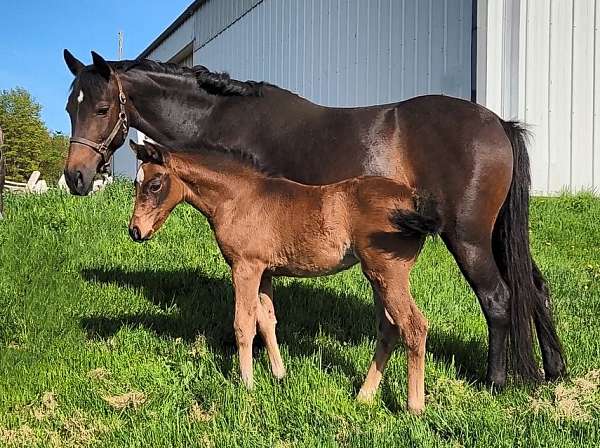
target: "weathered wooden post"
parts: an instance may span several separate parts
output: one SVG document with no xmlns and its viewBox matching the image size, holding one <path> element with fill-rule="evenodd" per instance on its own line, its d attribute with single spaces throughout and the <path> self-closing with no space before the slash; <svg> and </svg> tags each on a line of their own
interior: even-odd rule
<svg viewBox="0 0 600 448">
<path fill-rule="evenodd" d="M 4 218 L 3 217 L 3 192 L 5 180 L 6 168 L 4 156 L 3 151 L 3 147 L 4 141 L 2 129 L 0 127 L 0 219 Z"/>
</svg>

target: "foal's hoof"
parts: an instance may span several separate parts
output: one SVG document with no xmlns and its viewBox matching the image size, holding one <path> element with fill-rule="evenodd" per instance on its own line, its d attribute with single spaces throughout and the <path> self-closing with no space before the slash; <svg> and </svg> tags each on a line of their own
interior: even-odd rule
<svg viewBox="0 0 600 448">
<path fill-rule="evenodd" d="M 374 400 L 376 394 L 376 391 L 369 391 L 362 389 L 361 389 L 357 395 L 356 397 L 356 401 L 362 404 L 371 404 L 375 401 Z"/>
<path fill-rule="evenodd" d="M 424 405 L 417 405 L 413 407 L 414 406 L 409 405 L 408 408 L 408 412 L 413 415 L 418 416 L 422 415 L 422 414 L 424 410 Z"/>
<path fill-rule="evenodd" d="M 246 378 L 242 377 L 242 381 L 246 389 L 246 390 L 251 391 L 254 389 L 254 384 L 253 379 L 252 377 L 248 378 Z"/>
<path fill-rule="evenodd" d="M 274 377 L 278 380 L 282 380 L 286 375 L 286 371 L 284 367 L 273 367 L 272 369 L 272 373 Z"/>
</svg>

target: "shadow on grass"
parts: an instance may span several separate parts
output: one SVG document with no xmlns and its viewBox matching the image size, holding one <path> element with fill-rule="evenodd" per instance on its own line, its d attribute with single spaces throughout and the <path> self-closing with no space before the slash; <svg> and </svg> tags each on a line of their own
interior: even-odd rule
<svg viewBox="0 0 600 448">
<path fill-rule="evenodd" d="M 206 277 L 202 272 L 190 270 L 168 271 L 143 271 L 129 272 L 118 269 L 106 270 L 90 269 L 82 271 L 82 276 L 88 281 L 113 284 L 141 289 L 148 300 L 160 307 L 163 311 L 124 315 L 117 317 L 94 316 L 83 318 L 81 323 L 90 338 L 107 338 L 115 334 L 123 326 L 131 327 L 144 326 L 160 336 L 166 336 L 191 342 L 201 333 L 214 352 L 233 355 L 235 348 L 233 329 L 233 293 L 229 278 L 219 279 Z M 357 365 L 333 347 L 324 347 L 315 341 L 316 336 L 322 335 L 341 343 L 357 345 L 367 338 L 375 339 L 375 318 L 373 306 L 362 302 L 351 296 L 316 288 L 304 282 L 294 282 L 285 286 L 277 282 L 274 286 L 274 300 L 278 322 L 277 335 L 280 343 L 285 345 L 292 356 L 308 356 L 321 351 L 324 366 L 336 366 L 352 380 L 357 391 L 367 371 L 357 371 Z M 461 377 L 470 381 L 480 381 L 483 377 L 485 366 L 484 347 L 474 341 L 464 342 L 456 335 L 436 332 L 435 328 L 430 328 L 426 349 L 445 364 L 454 364 Z M 231 367 L 230 362 L 221 366 L 226 375 Z"/>
</svg>

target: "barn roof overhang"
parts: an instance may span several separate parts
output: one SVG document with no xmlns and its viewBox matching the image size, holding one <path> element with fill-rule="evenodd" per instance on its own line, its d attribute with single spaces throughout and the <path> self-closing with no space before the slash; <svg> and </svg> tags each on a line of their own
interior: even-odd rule
<svg viewBox="0 0 600 448">
<path fill-rule="evenodd" d="M 195 0 L 192 4 L 185 9 L 181 15 L 177 17 L 173 23 L 168 27 L 145 49 L 141 52 L 138 58 L 146 58 L 153 51 L 164 41 L 181 25 L 195 13 L 202 5 L 209 0 Z"/>
</svg>

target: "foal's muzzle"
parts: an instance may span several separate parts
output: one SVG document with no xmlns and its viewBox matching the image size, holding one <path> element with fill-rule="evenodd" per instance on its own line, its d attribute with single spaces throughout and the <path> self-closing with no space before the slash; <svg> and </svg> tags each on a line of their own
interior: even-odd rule
<svg viewBox="0 0 600 448">
<path fill-rule="evenodd" d="M 142 235 L 140 230 L 137 226 L 133 226 L 129 228 L 129 234 L 133 241 L 138 242 L 142 242 L 146 241 L 150 239 L 151 233 L 149 233 L 146 235 Z"/>
</svg>

